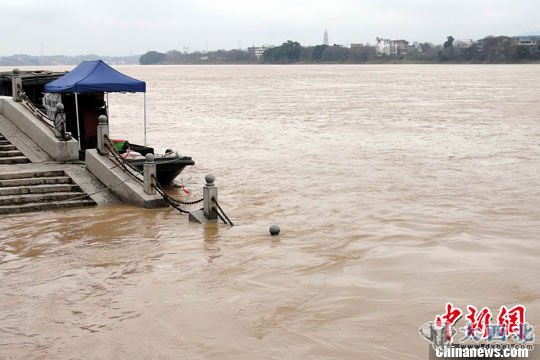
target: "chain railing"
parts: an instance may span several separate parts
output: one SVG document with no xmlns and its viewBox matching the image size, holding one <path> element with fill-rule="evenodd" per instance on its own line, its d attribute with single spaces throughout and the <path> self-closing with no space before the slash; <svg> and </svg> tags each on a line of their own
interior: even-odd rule
<svg viewBox="0 0 540 360">
<path fill-rule="evenodd" d="M 141 172 L 135 169 L 126 163 L 120 154 L 116 149 L 112 143 L 108 136 L 104 135 L 104 143 L 112 155 L 112 160 L 126 173 L 131 176 L 142 184 L 144 180 L 140 178 Z"/>
<path fill-rule="evenodd" d="M 72 138 L 70 134 L 66 132 L 66 125 L 65 114 L 63 111 L 63 104 L 57 104 L 61 108 L 57 108 L 57 112 L 54 120 L 49 118 L 47 114 L 43 113 L 29 98 L 25 92 L 19 87 L 18 90 L 18 96 L 21 100 L 21 104 L 37 118 L 43 122 L 46 126 L 53 130 L 54 133 L 56 129 L 57 133 L 54 134 L 62 140 L 66 141 Z"/>
<path fill-rule="evenodd" d="M 199 203 L 203 201 L 205 199 L 200 199 L 195 201 L 189 202 L 184 202 L 177 199 L 176 199 L 165 192 L 165 191 L 154 176 L 152 176 L 153 185 L 156 190 L 163 198 L 168 204 L 180 212 L 188 214 L 191 213 L 187 210 L 181 208 L 180 206 L 183 205 L 194 205 Z"/>
<path fill-rule="evenodd" d="M 212 201 L 217 207 L 216 212 L 218 216 L 224 223 L 230 225 L 230 226 L 234 226 L 234 225 L 227 215 L 225 213 L 219 204 L 216 198 L 214 197 L 212 197 Z"/>
<path fill-rule="evenodd" d="M 167 194 L 164 189 L 162 185 L 154 178 L 156 191 L 164 193 L 167 197 L 168 197 L 174 202 L 180 205 L 194 205 L 200 203 L 204 200 L 203 198 L 193 201 L 187 202 L 179 200 Z"/>
<path fill-rule="evenodd" d="M 142 184 L 144 183 L 144 180 L 140 178 L 141 172 L 130 165 L 124 161 L 124 159 L 114 146 L 108 136 L 104 136 L 104 144 L 108 149 L 112 156 L 112 160 L 116 163 L 116 167 L 120 167 L 122 170 Z M 197 204 L 202 202 L 204 200 L 202 198 L 198 200 L 187 202 L 179 200 L 173 197 L 166 192 L 161 184 L 157 180 L 153 175 L 152 177 L 153 186 L 156 190 L 168 204 L 182 213 L 189 213 L 189 211 L 181 208 L 182 205 L 188 206 Z"/>
<path fill-rule="evenodd" d="M 18 96 L 21 98 L 23 106 L 50 128 L 54 130 L 55 129 L 54 125 L 54 121 L 55 120 L 51 119 L 38 108 L 35 105 L 29 98 L 25 92 L 21 89 L 19 87 L 18 92 Z"/>
</svg>

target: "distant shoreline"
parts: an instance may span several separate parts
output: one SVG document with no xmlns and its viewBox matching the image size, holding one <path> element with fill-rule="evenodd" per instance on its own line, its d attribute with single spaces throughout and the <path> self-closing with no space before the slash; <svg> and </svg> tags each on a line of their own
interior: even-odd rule
<svg viewBox="0 0 540 360">
<path fill-rule="evenodd" d="M 410 65 L 455 65 L 471 66 L 480 65 L 494 66 L 501 65 L 540 65 L 540 60 L 536 61 L 521 62 L 491 63 L 453 62 L 436 63 L 438 62 L 382 62 L 378 63 L 374 62 L 366 63 L 302 63 L 302 62 L 286 64 L 256 63 L 183 63 L 169 64 L 165 63 L 161 64 L 150 64 L 146 65 L 134 63 L 126 64 L 118 64 L 114 66 L 137 66 L 146 67 L 155 66 L 159 67 L 174 66 L 199 66 L 203 67 L 220 66 L 299 66 L 335 66 L 339 65 L 346 66 L 352 66 L 399 65 L 407 66 Z M 12 68 L 29 68 L 38 69 L 50 67 L 74 67 L 77 65 L 71 64 L 49 64 L 35 65 L 27 64 L 23 65 L 15 64 L 8 65 L 2 64 L 0 67 L 5 69 L 0 71 L 8 71 Z"/>
<path fill-rule="evenodd" d="M 137 65 L 146 66 L 150 65 L 165 66 L 169 66 L 176 65 L 180 66 L 193 65 L 210 66 L 215 65 L 303 65 L 536 65 L 540 64 L 540 60 L 530 60 L 526 59 L 510 61 L 486 62 L 464 61 L 440 61 L 412 59 L 373 59 L 365 62 L 335 61 L 320 62 L 304 61 L 300 61 L 288 63 L 271 63 L 259 61 L 257 62 L 240 61 L 236 62 L 214 61 L 182 62 L 172 63 L 174 62 L 164 62 L 149 64 L 141 64 L 138 62 L 119 62 L 109 61 L 105 58 L 96 57 L 96 59 L 100 59 L 112 65 Z M 0 58 L 0 67 L 33 67 L 35 68 L 53 66 L 75 66 L 84 60 L 76 62 L 71 61 L 63 62 L 56 62 L 52 63 L 47 61 L 34 62 L 2 61 L 8 58 Z"/>
<path fill-rule="evenodd" d="M 48 56 L 37 56 L 21 54 L 0 57 L 0 66 L 16 67 L 29 66 L 75 66 L 84 61 L 100 59 L 111 65 L 270 65 L 381 65 L 388 64 L 395 65 L 416 64 L 463 65 L 486 64 L 540 64 L 540 35 L 536 36 L 512 37 L 506 36 L 488 37 L 475 41 L 471 40 L 467 42 L 457 41 L 450 35 L 442 45 L 427 43 L 418 43 L 410 44 L 404 40 L 391 40 L 377 38 L 377 45 L 351 44 L 349 48 L 338 44 L 330 45 L 303 46 L 297 42 L 289 40 L 278 46 L 251 47 L 244 49 L 185 52 L 174 50 L 165 52 L 149 51 L 142 55 L 118 56 L 101 56 L 94 54 L 71 56 L 60 55 Z"/>
<path fill-rule="evenodd" d="M 486 63 L 476 62 L 419 62 L 407 61 L 367 62 L 363 63 L 341 62 L 326 62 L 322 63 L 308 62 L 282 63 L 236 63 L 216 62 L 186 63 L 169 63 L 147 64 L 132 64 L 130 65 L 153 66 L 188 66 L 199 65 L 203 66 L 224 65 L 229 65 L 233 66 L 238 65 L 246 65 L 269 66 L 281 65 L 285 66 L 306 65 L 318 65 L 316 66 L 325 65 L 531 65 L 540 64 L 540 60 L 529 60 L 531 61 L 509 62 Z"/>
<path fill-rule="evenodd" d="M 201 64 L 499 64 L 513 64 L 540 63 L 540 36 L 529 36 L 523 39 L 505 36 L 489 37 L 475 41 L 457 41 L 449 35 L 443 45 L 436 45 L 429 43 L 416 43 L 410 44 L 405 40 L 393 40 L 378 38 L 376 45 L 362 44 L 351 44 L 347 47 L 337 44 L 331 45 L 325 44 L 313 46 L 303 46 L 298 42 L 289 40 L 278 46 L 250 47 L 246 49 L 221 50 L 206 52 L 181 52 L 173 49 L 164 53 L 153 51 L 149 51 L 140 57 L 139 62 L 144 65 Z"/>
</svg>

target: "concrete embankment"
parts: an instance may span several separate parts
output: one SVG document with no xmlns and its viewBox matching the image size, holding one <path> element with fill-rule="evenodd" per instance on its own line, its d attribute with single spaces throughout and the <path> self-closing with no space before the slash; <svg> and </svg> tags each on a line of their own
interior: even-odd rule
<svg viewBox="0 0 540 360">
<path fill-rule="evenodd" d="M 101 205 L 120 202 L 117 198 L 94 176 L 87 170 L 85 164 L 78 161 L 78 145 L 75 140 L 63 141 L 56 139 L 51 129 L 37 119 L 19 103 L 15 103 L 10 97 L 0 97 L 0 214 L 5 214 L 94 205 Z"/>
<path fill-rule="evenodd" d="M 70 162 L 79 160 L 78 149 L 78 143 L 74 138 L 66 141 L 57 139 L 50 127 L 38 119 L 19 102 L 14 101 L 8 97 L 0 97 L 0 115 L 2 115 L 11 122 L 23 133 L 28 137 L 40 148 L 44 151 L 54 160 L 58 162 Z"/>
<path fill-rule="evenodd" d="M 136 206 L 148 208 L 167 207 L 168 205 L 160 195 L 153 195 L 145 194 L 142 190 L 142 184 L 137 181 L 133 176 L 125 172 L 118 166 L 111 161 L 107 156 L 99 155 L 96 149 L 90 149 L 86 151 L 86 164 L 89 171 L 93 174 L 116 194 L 122 201 Z"/>
<path fill-rule="evenodd" d="M 39 119 L 21 104 L 8 97 L 0 97 L 0 213 L 9 213 L 91 205 L 96 204 L 101 205 L 120 201 L 140 207 L 151 208 L 168 206 L 159 195 L 148 195 L 143 190 L 142 184 L 131 175 L 125 172 L 107 156 L 102 156 L 94 149 L 86 150 L 86 164 L 79 161 L 78 143 L 75 139 L 65 140 L 58 139 L 50 125 Z"/>
</svg>

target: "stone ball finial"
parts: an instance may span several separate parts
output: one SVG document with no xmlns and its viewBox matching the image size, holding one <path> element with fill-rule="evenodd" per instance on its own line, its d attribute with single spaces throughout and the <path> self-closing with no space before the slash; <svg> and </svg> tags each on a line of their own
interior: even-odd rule
<svg viewBox="0 0 540 360">
<path fill-rule="evenodd" d="M 146 154 L 145 158 L 147 163 L 153 163 L 155 158 L 154 154 L 150 153 Z"/>
<path fill-rule="evenodd" d="M 19 75 L 20 74 L 20 70 L 18 68 L 14 68 L 13 70 L 13 74 L 15 75 Z"/>
<path fill-rule="evenodd" d="M 215 177 L 214 175 L 210 174 L 209 174 L 205 176 L 206 185 L 208 186 L 212 186 L 214 185 Z"/>
<path fill-rule="evenodd" d="M 64 111 L 64 105 L 62 103 L 58 103 L 56 106 L 56 110 L 61 112 Z"/>
<path fill-rule="evenodd" d="M 280 231 L 280 227 L 277 225 L 272 225 L 269 229 L 270 234 L 273 236 L 279 235 Z"/>
<path fill-rule="evenodd" d="M 99 124 L 102 125 L 106 125 L 108 123 L 108 119 L 106 115 L 100 115 L 98 118 Z"/>
</svg>

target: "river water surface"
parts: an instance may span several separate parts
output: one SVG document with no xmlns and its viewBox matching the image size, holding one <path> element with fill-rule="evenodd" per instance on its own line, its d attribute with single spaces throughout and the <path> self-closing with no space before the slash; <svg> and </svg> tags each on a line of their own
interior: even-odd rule
<svg viewBox="0 0 540 360">
<path fill-rule="evenodd" d="M 215 174 L 220 203 L 236 226 L 200 226 L 172 209 L 145 210 L 122 205 L 1 217 L 0 223 L 0 359 L 427 359 L 428 343 L 419 336 L 418 327 L 442 313 L 448 301 L 464 310 L 468 304 L 490 307 L 495 314 L 501 305 L 526 305 L 528 322 L 540 329 L 540 65 L 469 66 L 408 65 L 410 66 L 119 66 L 119 70 L 147 82 L 148 142 L 159 151 L 169 147 L 194 158 L 197 164 L 182 174 L 193 198 L 200 197 L 205 174 Z M 143 97 L 139 94 L 110 94 L 111 136 L 143 142 Z M 281 236 L 271 238 L 267 229 L 274 223 L 281 226 Z"/>
</svg>

